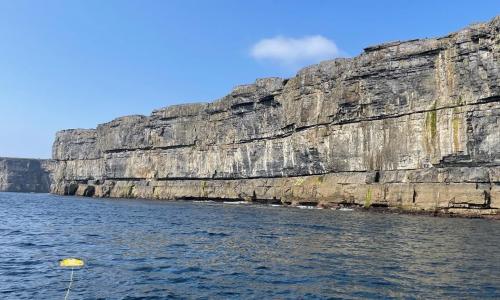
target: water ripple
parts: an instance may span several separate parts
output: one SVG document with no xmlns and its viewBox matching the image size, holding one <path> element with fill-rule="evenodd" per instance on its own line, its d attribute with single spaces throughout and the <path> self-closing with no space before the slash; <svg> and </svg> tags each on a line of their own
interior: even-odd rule
<svg viewBox="0 0 500 300">
<path fill-rule="evenodd" d="M 452 219 L 417 216 L 377 214 L 264 206 L 206 203 L 66 198 L 49 195 L 0 193 L 0 294 L 2 299 L 62 299 L 69 277 L 69 271 L 58 268 L 57 262 L 61 257 L 78 256 L 88 262 L 85 268 L 76 272 L 72 296 L 76 299 L 236 299 L 242 298 L 315 299 L 404 298 L 411 299 L 500 298 L 500 222 L 484 220 Z"/>
</svg>

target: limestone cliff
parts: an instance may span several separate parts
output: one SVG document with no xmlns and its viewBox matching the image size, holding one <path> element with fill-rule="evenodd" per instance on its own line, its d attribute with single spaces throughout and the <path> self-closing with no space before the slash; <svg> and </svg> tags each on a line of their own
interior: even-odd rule
<svg viewBox="0 0 500 300">
<path fill-rule="evenodd" d="M 0 157 L 0 192 L 24 192 L 47 193 L 49 192 L 51 183 L 50 174 L 54 166 L 53 162 L 47 160 L 12 158 L 4 158 Z"/>
<path fill-rule="evenodd" d="M 474 25 L 442 38 L 388 43 L 367 48 L 357 57 L 323 62 L 306 68 L 290 79 L 270 78 L 257 80 L 254 84 L 238 86 L 229 95 L 211 103 L 180 105 L 157 110 L 149 116 L 126 116 L 88 130 L 67 130 L 57 133 L 52 156 L 57 162 L 52 193 L 106 197 L 137 197 L 167 199 L 244 199 L 250 201 L 280 201 L 286 203 L 311 203 L 323 205 L 347 204 L 365 206 L 386 206 L 412 210 L 440 210 L 450 212 L 496 213 L 500 205 L 500 16 L 487 23 Z"/>
</svg>

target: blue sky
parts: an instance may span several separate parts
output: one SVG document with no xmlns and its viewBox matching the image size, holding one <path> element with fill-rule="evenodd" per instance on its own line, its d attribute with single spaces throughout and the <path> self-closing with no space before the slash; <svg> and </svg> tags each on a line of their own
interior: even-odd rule
<svg viewBox="0 0 500 300">
<path fill-rule="evenodd" d="M 387 41 L 439 36 L 459 29 L 471 23 L 488 20 L 500 13 L 499 1 L 354 1 L 271 1 L 223 1 L 219 0 L 195 1 L 140 0 L 135 1 L 89 0 L 44 1 L 0 0 L 0 156 L 49 158 L 55 131 L 68 128 L 89 128 L 123 115 L 136 114 L 148 114 L 154 109 L 173 104 L 214 100 L 228 93 L 235 85 L 253 82 L 256 78 L 273 76 L 292 77 L 299 67 L 330 57 L 357 55 L 367 46 Z"/>
</svg>

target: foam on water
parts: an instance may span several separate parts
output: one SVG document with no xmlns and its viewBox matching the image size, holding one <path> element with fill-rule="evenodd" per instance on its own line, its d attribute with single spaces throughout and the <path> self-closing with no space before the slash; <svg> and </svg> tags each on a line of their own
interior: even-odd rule
<svg viewBox="0 0 500 300">
<path fill-rule="evenodd" d="M 354 211 L 354 209 L 350 208 L 342 207 L 340 208 L 335 210 L 342 211 Z"/>
<path fill-rule="evenodd" d="M 294 207 L 297 207 L 295 208 L 304 209 L 316 209 L 319 207 L 314 206 L 298 205 Z"/>
</svg>

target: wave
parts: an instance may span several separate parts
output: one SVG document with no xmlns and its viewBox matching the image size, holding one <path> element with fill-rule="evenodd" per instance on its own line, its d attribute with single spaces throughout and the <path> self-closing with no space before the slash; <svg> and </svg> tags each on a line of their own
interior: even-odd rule
<svg viewBox="0 0 500 300">
<path fill-rule="evenodd" d="M 250 204 L 249 202 L 245 201 L 225 201 L 222 203 L 227 204 Z"/>
</svg>

